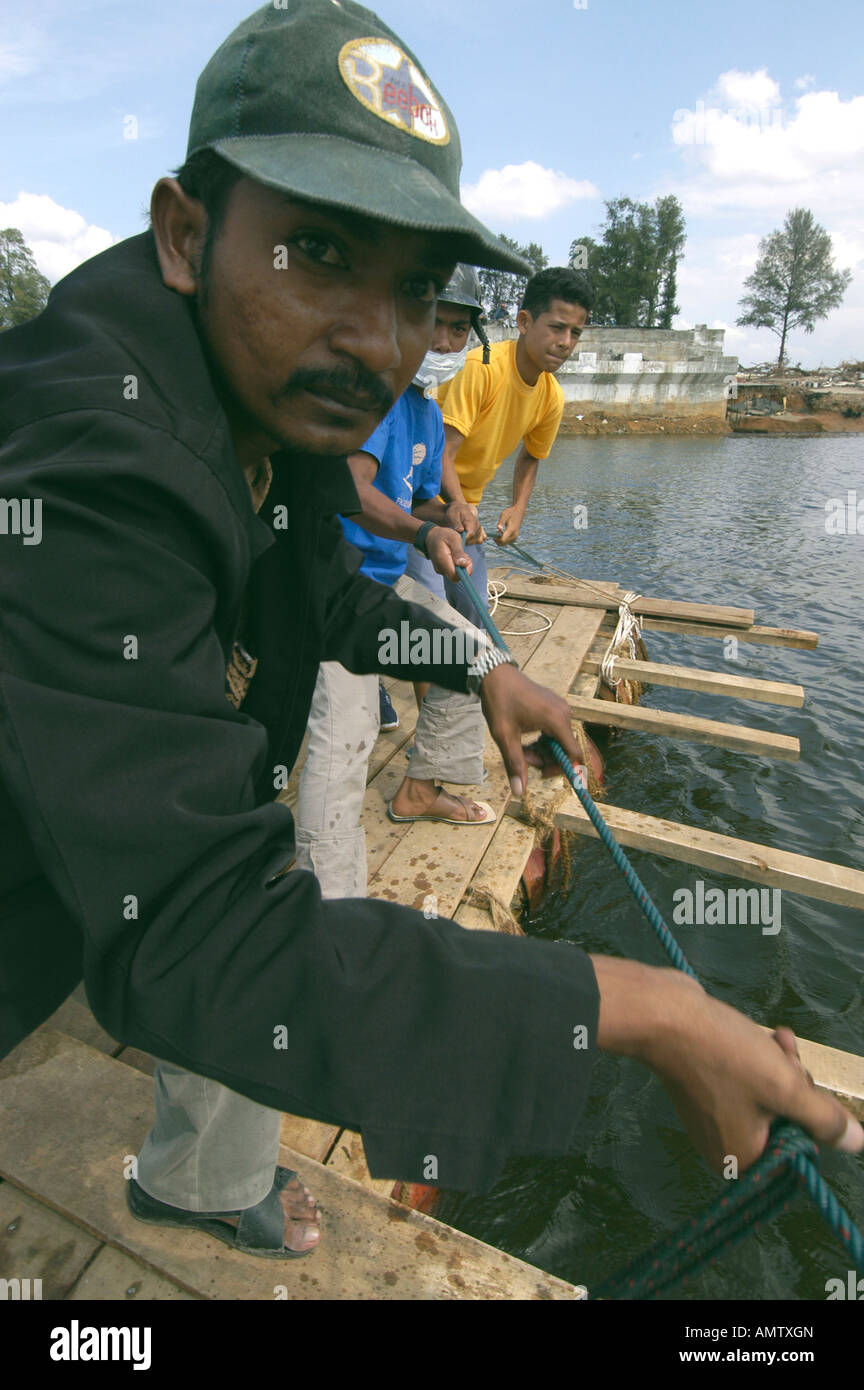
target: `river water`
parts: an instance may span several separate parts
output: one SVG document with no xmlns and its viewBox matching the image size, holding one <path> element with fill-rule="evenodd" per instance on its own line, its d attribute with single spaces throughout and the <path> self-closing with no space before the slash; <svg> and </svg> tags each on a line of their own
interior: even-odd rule
<svg viewBox="0 0 864 1390">
<path fill-rule="evenodd" d="M 541 470 L 520 540 L 530 552 L 590 579 L 613 580 L 649 595 L 754 608 L 758 624 L 814 629 L 820 636 L 815 652 L 739 643 L 738 661 L 726 660 L 722 641 L 648 632 L 645 639 L 652 659 L 801 684 L 807 696 L 800 710 L 649 686 L 644 704 L 774 730 L 800 739 L 801 761 L 788 763 L 637 733 L 619 734 L 608 747 L 606 795 L 610 804 L 864 869 L 864 534 L 827 534 L 825 503 L 853 491 L 864 500 L 864 437 L 851 435 L 821 438 L 737 437 L 560 440 Z M 639 1064 L 601 1055 L 579 1145 L 566 1159 L 512 1162 L 495 1190 L 480 1197 L 445 1195 L 435 1215 L 574 1284 L 594 1285 L 714 1199 L 723 1184 L 694 1153 L 658 1081 Z M 674 927 L 681 946 L 706 988 L 763 1024 L 788 1024 L 803 1038 L 864 1054 L 864 914 L 783 892 L 779 932 L 763 933 L 759 924 Z M 803 1193 L 791 1208 L 673 1295 L 691 1299 L 825 1299 L 828 1278 L 847 1278 L 848 1256 Z M 548 939 L 565 937 L 589 949 L 666 965 L 665 954 L 601 845 L 583 840 L 573 857 L 573 879 L 567 892 L 548 898 L 527 931 Z M 627 851 L 650 893 L 671 925 L 676 890 L 749 885 L 650 854 Z M 821 1169 L 859 1225 L 864 1225 L 864 1159 L 828 1153 Z M 488 529 L 509 499 L 511 468 L 506 464 L 486 492 L 482 514 Z M 587 506 L 588 529 L 573 530 L 573 507 Z"/>
</svg>

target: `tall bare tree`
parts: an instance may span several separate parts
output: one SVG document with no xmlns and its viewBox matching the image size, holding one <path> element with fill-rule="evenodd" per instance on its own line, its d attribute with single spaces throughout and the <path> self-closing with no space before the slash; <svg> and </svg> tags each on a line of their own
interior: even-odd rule
<svg viewBox="0 0 864 1390">
<path fill-rule="evenodd" d="M 787 336 L 792 329 L 800 327 L 808 334 L 814 331 L 815 323 L 839 305 L 852 277 L 848 270 L 837 270 L 833 264 L 831 239 L 825 229 L 816 223 L 810 210 L 798 208 L 787 213 L 782 229 L 760 240 L 759 255 L 755 271 L 743 282 L 749 293 L 741 299 L 739 307 L 744 311 L 737 321 L 738 326 L 768 327 L 780 340 L 777 366 L 783 367 Z"/>
</svg>

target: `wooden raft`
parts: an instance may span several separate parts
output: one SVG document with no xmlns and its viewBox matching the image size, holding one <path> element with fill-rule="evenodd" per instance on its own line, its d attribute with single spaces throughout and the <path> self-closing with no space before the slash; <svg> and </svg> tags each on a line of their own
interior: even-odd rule
<svg viewBox="0 0 864 1390">
<path fill-rule="evenodd" d="M 282 1120 L 283 1162 L 299 1171 L 321 1202 L 325 1223 L 323 1246 L 309 1260 L 282 1264 L 241 1256 L 203 1237 L 145 1226 L 130 1219 L 123 1203 L 121 1162 L 138 1148 L 152 1116 L 152 1059 L 107 1037 L 78 993 L 0 1066 L 0 1229 L 6 1229 L 5 1255 L 24 1273 L 47 1275 L 43 1297 L 77 1299 L 299 1299 L 573 1299 L 573 1287 L 400 1204 L 400 1186 L 369 1177 L 359 1135 L 288 1114 Z M 370 760 L 364 813 L 371 895 L 421 908 L 434 893 L 437 912 L 473 929 L 495 929 L 482 890 L 509 904 L 535 843 L 535 830 L 518 819 L 522 804 L 513 802 L 497 749 L 488 737 L 485 752 L 488 781 L 468 793 L 489 801 L 499 816 L 494 825 L 472 829 L 429 823 L 394 825 L 384 811 L 406 771 L 405 747 L 412 739 L 417 711 L 409 686 L 387 682 L 401 727 L 380 735 Z M 506 637 L 526 673 L 566 698 L 578 719 L 698 741 L 757 756 L 798 757 L 797 742 L 773 730 L 599 701 L 599 671 L 624 591 L 613 582 L 580 589 L 500 569 L 489 576 L 504 579 L 511 599 L 552 621 L 547 632 Z M 620 842 L 718 872 L 845 905 L 864 907 L 864 872 L 603 804 L 603 813 Z M 808 649 L 816 646 L 815 633 L 757 626 L 749 610 L 642 597 L 634 606 L 645 629 Z M 617 674 L 657 685 L 794 708 L 804 701 L 800 686 L 677 665 L 621 661 Z M 864 1059 L 801 1039 L 801 1057 L 815 1079 L 864 1119 Z M 575 795 L 554 812 L 555 823 L 583 834 L 594 833 Z M 542 784 L 531 774 L 535 806 L 562 794 L 563 778 Z M 538 624 L 502 608 L 496 618 L 503 629 Z M 301 758 L 282 799 L 294 804 Z"/>
</svg>

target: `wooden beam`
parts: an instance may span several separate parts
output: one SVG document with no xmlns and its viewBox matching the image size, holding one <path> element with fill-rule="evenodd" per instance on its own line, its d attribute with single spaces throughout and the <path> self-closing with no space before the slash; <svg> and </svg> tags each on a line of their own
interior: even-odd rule
<svg viewBox="0 0 864 1390">
<path fill-rule="evenodd" d="M 812 1075 L 816 1085 L 831 1092 L 860 1120 L 864 1120 L 864 1058 L 857 1055 L 799 1038 L 796 1034 L 801 1062 Z"/>
<path fill-rule="evenodd" d="M 813 631 L 759 626 L 730 629 L 703 623 L 647 617 L 640 622 L 643 629 L 683 635 L 717 638 L 723 640 L 733 635 L 739 642 L 804 649 L 815 649 L 818 644 L 818 634 Z"/>
<path fill-rule="evenodd" d="M 601 810 L 604 819 L 622 845 L 655 853 L 708 870 L 741 878 L 834 904 L 864 909 L 864 871 L 738 839 L 603 803 Z M 585 835 L 597 835 L 575 794 L 565 809 L 555 813 L 555 822 L 561 828 Z M 522 803 L 514 799 L 507 812 L 518 817 Z"/>
<path fill-rule="evenodd" d="M 689 667 L 618 658 L 613 671 L 616 677 L 637 680 L 643 683 L 690 690 L 735 698 L 799 708 L 803 705 L 804 689 L 798 685 L 755 679 Z M 582 669 L 591 674 L 600 674 L 601 662 L 588 656 Z"/>
<path fill-rule="evenodd" d="M 531 828 L 504 815 L 468 887 L 492 892 L 508 909 L 535 844 L 535 831 Z M 495 930 L 495 925 L 491 914 L 486 908 L 463 902 L 453 915 L 453 920 L 469 929 Z"/>
<path fill-rule="evenodd" d="M 628 706 L 598 699 L 588 699 L 572 696 L 567 698 L 573 715 L 581 721 L 662 735 L 763 756 L 772 756 L 782 760 L 796 761 L 800 754 L 800 743 L 795 738 L 736 724 L 638 706 Z"/>
<path fill-rule="evenodd" d="M 527 576 L 520 579 L 511 577 L 506 580 L 507 592 L 504 598 L 524 599 L 547 603 L 612 610 L 617 609 L 626 591 L 622 589 L 605 596 L 594 587 L 579 588 L 574 584 L 539 581 Z M 735 628 L 753 626 L 754 610 L 719 605 L 654 598 L 640 596 L 632 605 L 632 612 L 665 619 L 686 619 Z"/>
<path fill-rule="evenodd" d="M 402 1301 L 574 1299 L 573 1285 L 370 1191 L 333 1170 L 283 1146 L 278 1161 L 299 1173 L 325 1211 L 326 1234 L 308 1261 L 275 1262 L 233 1251 L 197 1232 L 158 1227 L 134 1220 L 127 1210 L 122 1172 L 124 1154 L 136 1151 L 152 1120 L 152 1082 L 137 1071 L 53 1030 L 40 1030 L 0 1063 L 0 1175 L 102 1242 L 110 1243 L 191 1293 L 217 1300 L 274 1300 L 274 1285 L 285 1286 L 289 1300 Z M 11 1251 L 9 1235 L 4 1231 L 4 1246 Z M 2 1274 L 18 1271 L 7 1264 Z"/>
</svg>

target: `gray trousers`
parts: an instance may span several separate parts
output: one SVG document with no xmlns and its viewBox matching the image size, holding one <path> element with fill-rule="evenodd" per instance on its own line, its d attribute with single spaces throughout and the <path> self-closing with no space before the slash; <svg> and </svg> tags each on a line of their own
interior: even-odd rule
<svg viewBox="0 0 864 1390">
<path fill-rule="evenodd" d="M 263 1199 L 272 1187 L 279 1148 L 280 1114 L 220 1085 L 167 1062 L 158 1062 L 154 1076 L 156 1120 L 139 1153 L 137 1181 L 155 1199 L 189 1211 L 226 1211 L 253 1206 Z M 366 897 L 367 880 L 364 832 L 360 823 L 369 755 L 378 732 L 378 677 L 354 676 L 336 663 L 323 663 L 320 670 L 309 721 L 310 740 L 301 780 L 297 819 L 297 867 L 311 869 L 319 878 L 323 897 Z M 431 686 L 421 709 L 406 775 L 475 785 L 481 782 L 484 723 L 478 698 Z M 473 627 L 460 613 L 405 575 L 394 586 L 401 597 L 420 604 L 459 628 Z"/>
<path fill-rule="evenodd" d="M 156 1120 L 139 1153 L 137 1180 L 146 1193 L 170 1205 L 193 1211 L 221 1212 L 250 1207 L 264 1199 L 272 1188 L 278 1156 L 281 1112 L 260 1105 L 210 1079 L 203 1078 L 167 1062 L 158 1062 L 154 1076 Z"/>
</svg>

